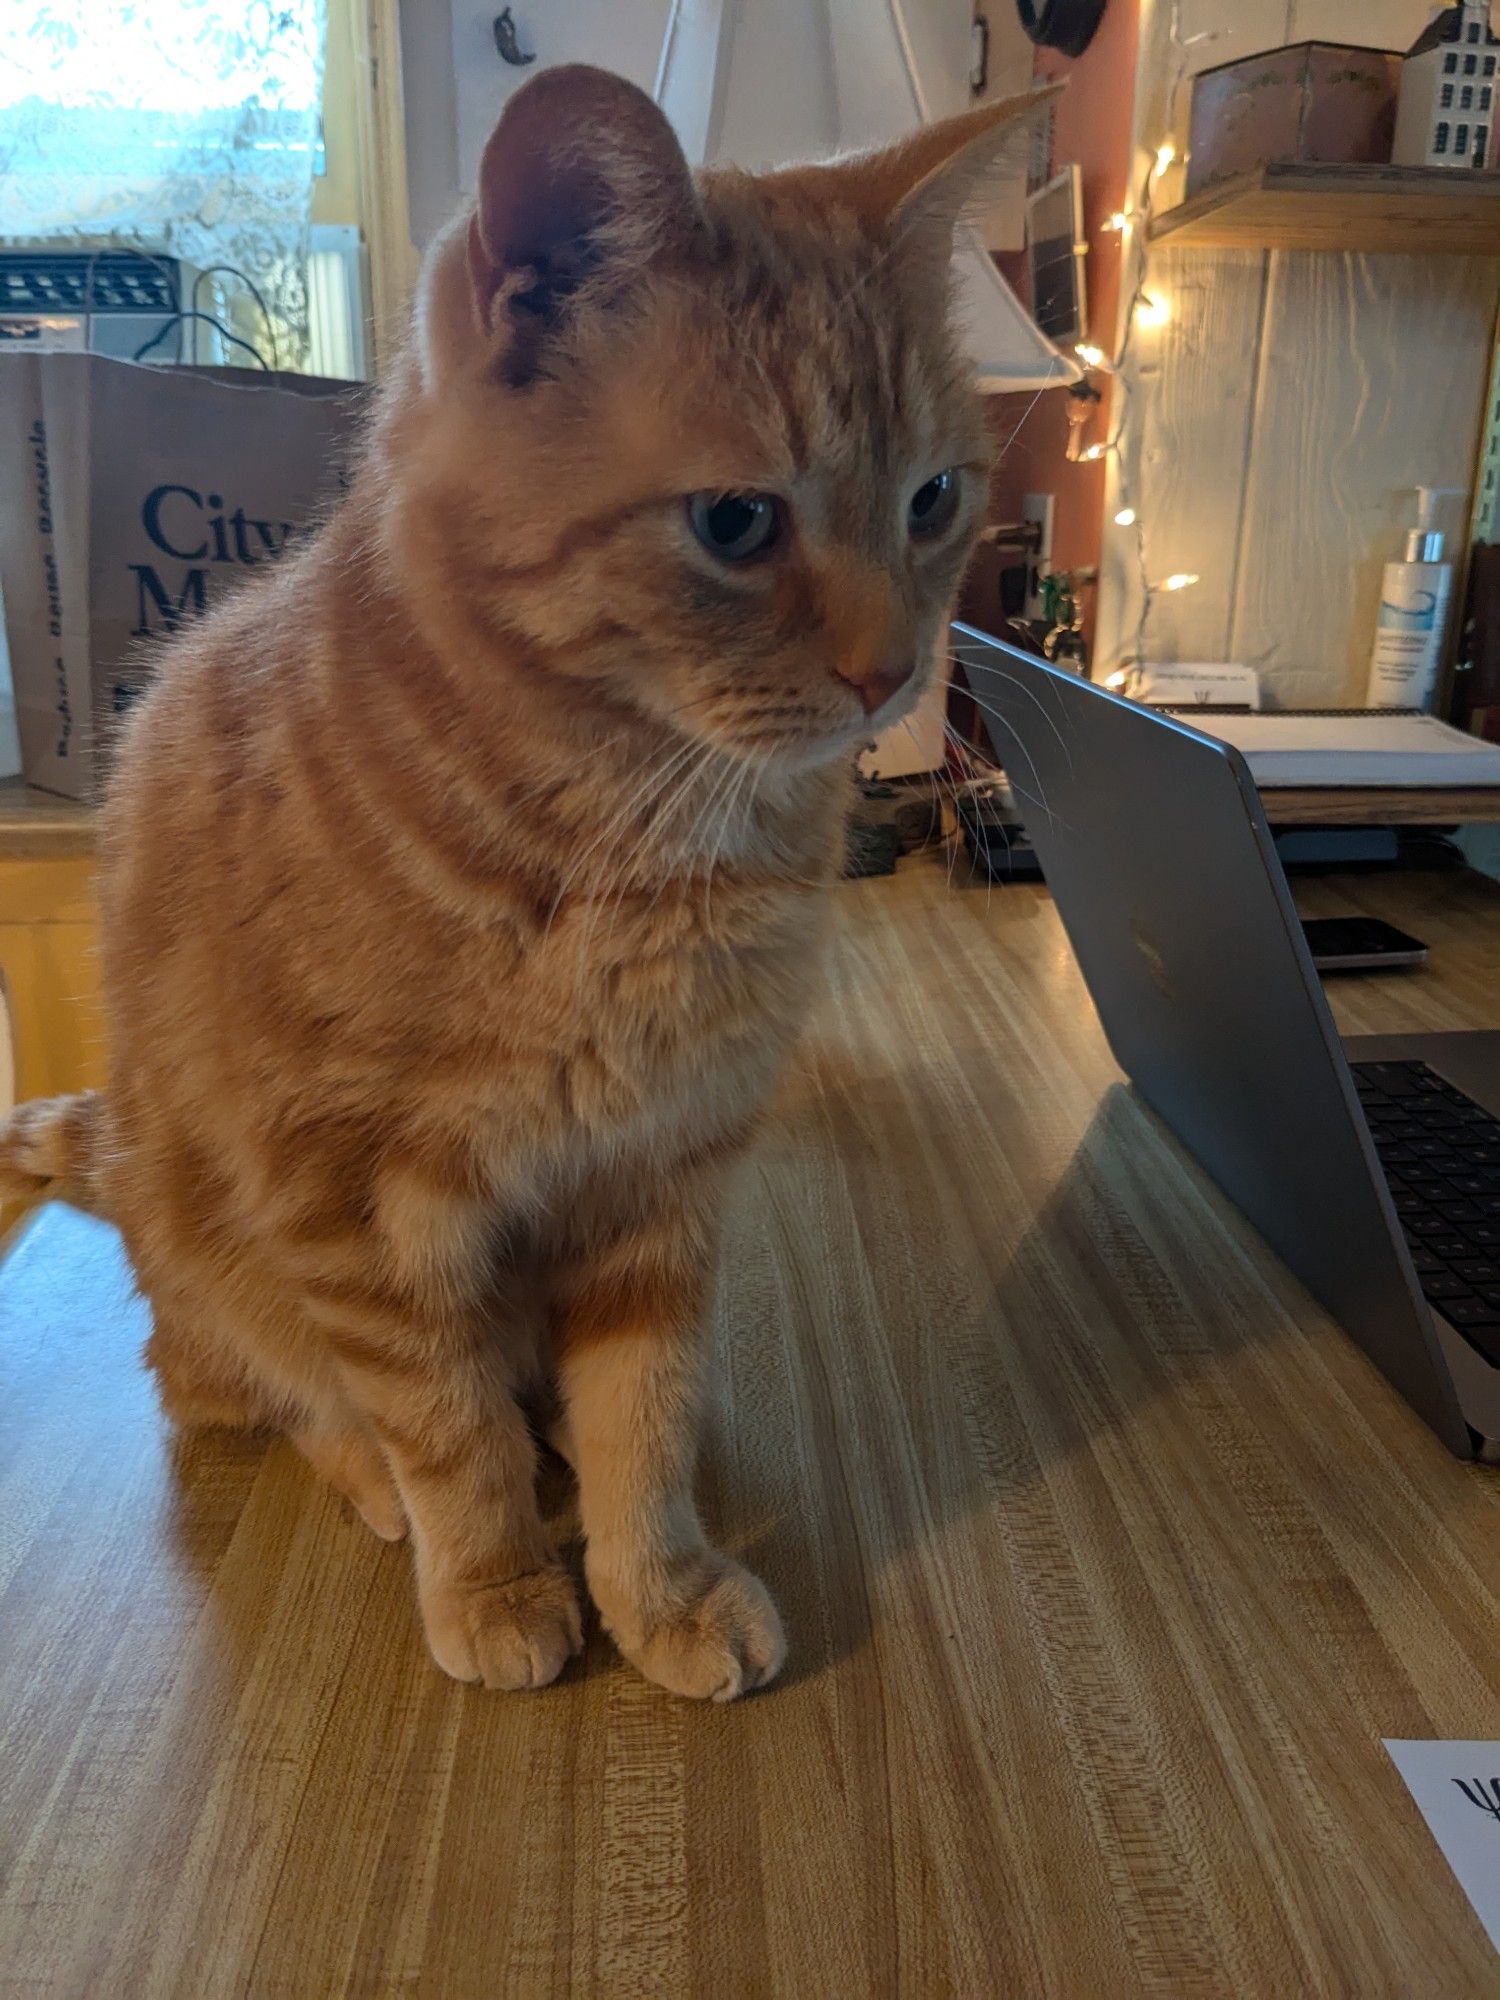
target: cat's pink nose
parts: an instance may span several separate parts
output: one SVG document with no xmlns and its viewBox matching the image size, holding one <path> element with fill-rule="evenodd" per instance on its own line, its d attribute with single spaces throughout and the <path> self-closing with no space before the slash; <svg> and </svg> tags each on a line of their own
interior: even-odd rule
<svg viewBox="0 0 1500 2000">
<path fill-rule="evenodd" d="M 855 692 L 867 714 L 872 714 L 887 703 L 912 678 L 915 663 L 908 662 L 897 666 L 856 667 L 848 670 L 836 669 L 836 677 Z"/>
</svg>

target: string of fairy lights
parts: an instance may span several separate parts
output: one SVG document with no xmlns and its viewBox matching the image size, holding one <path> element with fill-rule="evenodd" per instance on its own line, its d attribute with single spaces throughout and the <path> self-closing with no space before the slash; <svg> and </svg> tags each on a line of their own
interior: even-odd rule
<svg viewBox="0 0 1500 2000">
<path fill-rule="evenodd" d="M 1112 357 L 1093 340 L 1079 342 L 1075 351 L 1087 374 L 1071 422 L 1067 455 L 1073 462 L 1094 463 L 1108 459 L 1114 471 L 1113 526 L 1133 533 L 1140 600 L 1132 665 L 1144 664 L 1151 616 L 1158 596 L 1189 590 L 1202 581 L 1195 572 L 1178 571 L 1154 578 L 1150 565 L 1146 523 L 1140 503 L 1136 463 L 1124 448 L 1140 383 L 1136 362 L 1136 334 L 1162 329 L 1172 318 L 1172 306 L 1152 276 L 1152 230 L 1161 182 L 1180 157 L 1177 145 L 1169 135 L 1157 146 L 1133 200 L 1106 221 L 1106 230 L 1123 238 L 1122 261 L 1130 276 L 1119 347 Z M 1221 32 L 1183 34 L 1183 0 L 1172 0 L 1167 25 L 1173 67 L 1166 89 L 1167 122 L 1173 126 L 1181 89 L 1187 80 L 1193 50 L 1222 38 Z M 1088 377 L 1097 374 L 1112 377 L 1115 392 L 1110 411 L 1110 434 L 1104 439 L 1085 443 L 1084 432 L 1091 411 L 1103 398 Z M 1130 676 L 1127 666 L 1110 675 L 1109 685 L 1124 685 Z"/>
</svg>

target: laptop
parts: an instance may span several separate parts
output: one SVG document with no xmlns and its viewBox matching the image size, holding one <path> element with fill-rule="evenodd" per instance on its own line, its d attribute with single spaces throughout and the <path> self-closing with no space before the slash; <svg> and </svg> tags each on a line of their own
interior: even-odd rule
<svg viewBox="0 0 1500 2000">
<path fill-rule="evenodd" d="M 1454 1453 L 1500 1460 L 1500 1030 L 1339 1039 L 1248 768 L 1234 748 L 959 624 L 953 651 L 980 705 L 1115 1057 L 1140 1094 Z"/>
</svg>

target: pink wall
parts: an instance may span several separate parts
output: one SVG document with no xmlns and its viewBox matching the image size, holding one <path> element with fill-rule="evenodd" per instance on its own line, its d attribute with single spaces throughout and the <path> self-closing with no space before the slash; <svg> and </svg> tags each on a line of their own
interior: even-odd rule
<svg viewBox="0 0 1500 2000">
<path fill-rule="evenodd" d="M 1040 78 L 1066 77 L 1069 86 L 1057 105 L 1054 158 L 1058 166 L 1076 162 L 1082 168 L 1085 222 L 1090 247 L 1087 272 L 1090 336 L 1106 353 L 1114 349 L 1121 283 L 1122 238 L 1102 225 L 1126 204 L 1139 32 L 1139 0 L 1110 0 L 1098 33 L 1084 56 L 1070 61 L 1050 51 L 1038 51 L 1037 73 Z M 1106 478 L 1105 465 L 1066 462 L 1068 394 L 1059 388 L 1034 399 L 1031 394 L 994 397 L 991 410 L 997 435 L 1007 446 L 994 478 L 992 519 L 1017 519 L 1021 496 L 1028 491 L 1056 494 L 1055 568 L 1095 567 L 1100 557 Z M 976 566 L 965 605 L 979 623 L 994 616 L 996 559 L 985 555 Z M 1109 380 L 1095 376 L 1106 398 L 1091 420 L 1087 436 L 1101 439 L 1109 434 Z M 1024 257 L 1002 260 L 1011 281 L 1025 297 Z"/>
</svg>

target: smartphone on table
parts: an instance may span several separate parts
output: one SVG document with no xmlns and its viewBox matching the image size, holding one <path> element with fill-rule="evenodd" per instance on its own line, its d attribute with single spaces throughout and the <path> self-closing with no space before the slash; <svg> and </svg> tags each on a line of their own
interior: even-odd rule
<svg viewBox="0 0 1500 2000">
<path fill-rule="evenodd" d="M 1321 972 L 1383 970 L 1424 965 L 1428 957 L 1428 946 L 1383 920 L 1365 917 L 1303 920 L 1303 926 L 1315 966 Z"/>
</svg>

